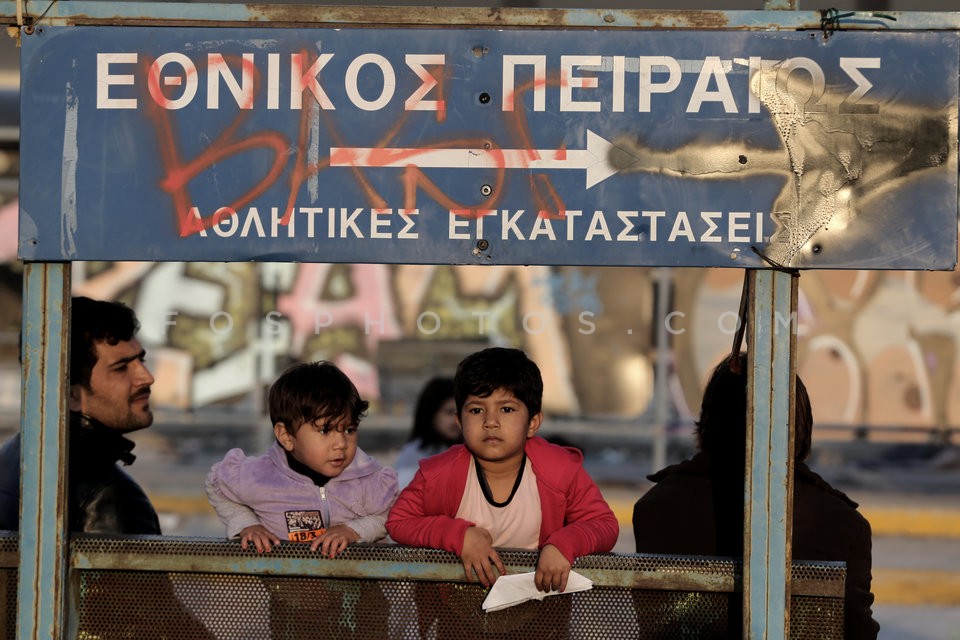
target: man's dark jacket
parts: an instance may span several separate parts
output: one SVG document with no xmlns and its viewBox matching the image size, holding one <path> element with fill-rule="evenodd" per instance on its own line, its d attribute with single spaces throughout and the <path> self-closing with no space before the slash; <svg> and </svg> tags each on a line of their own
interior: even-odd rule
<svg viewBox="0 0 960 640">
<path fill-rule="evenodd" d="M 117 465 L 118 461 L 128 465 L 132 463 L 134 443 L 117 432 L 86 416 L 71 412 L 70 425 L 68 499 L 69 532 L 111 534 L 161 534 L 157 513 L 141 487 Z M 111 594 L 111 606 L 88 618 L 84 630 L 91 637 L 121 637 L 142 640 L 165 640 L 178 637 L 213 639 L 212 634 L 181 605 L 168 578 L 163 573 L 150 573 L 141 579 L 148 582 L 146 589 L 161 606 L 143 610 L 143 593 L 136 590 L 121 590 L 108 586 L 103 589 Z M 18 513 L 20 438 L 19 434 L 0 447 L 0 530 L 19 530 Z"/>
<path fill-rule="evenodd" d="M 72 532 L 128 534 L 161 534 L 157 513 L 141 487 L 117 465 L 118 460 L 128 465 L 133 462 L 132 451 L 134 443 L 119 433 L 86 416 L 71 412 L 70 421 L 68 500 L 68 530 Z M 18 433 L 0 448 L 0 530 L 18 530 L 19 470 L 21 441 Z"/>
<path fill-rule="evenodd" d="M 633 525 L 637 553 L 649 553 L 743 557 L 743 539 L 744 477 L 742 464 L 735 463 L 726 468 L 711 467 L 709 455 L 701 451 L 691 459 L 664 469 L 648 477 L 656 483 L 634 506 Z M 857 504 L 801 463 L 795 467 L 792 547 L 794 560 L 845 561 L 847 569 L 845 595 L 845 640 L 875 640 L 880 626 L 872 618 L 871 607 L 874 598 L 871 592 L 871 531 L 869 523 L 857 510 Z"/>
</svg>

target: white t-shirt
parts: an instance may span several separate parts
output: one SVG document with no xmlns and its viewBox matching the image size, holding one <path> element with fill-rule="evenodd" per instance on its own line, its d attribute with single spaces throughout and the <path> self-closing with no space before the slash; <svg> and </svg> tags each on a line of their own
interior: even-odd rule
<svg viewBox="0 0 960 640">
<path fill-rule="evenodd" d="M 456 516 L 488 530 L 493 538 L 493 547 L 508 547 L 535 550 L 539 548 L 539 540 L 542 516 L 540 499 L 536 479 L 530 461 L 526 458 L 521 474 L 520 480 L 513 493 L 504 503 L 497 504 L 485 495 L 475 460 L 470 464 L 464 492 Z"/>
</svg>

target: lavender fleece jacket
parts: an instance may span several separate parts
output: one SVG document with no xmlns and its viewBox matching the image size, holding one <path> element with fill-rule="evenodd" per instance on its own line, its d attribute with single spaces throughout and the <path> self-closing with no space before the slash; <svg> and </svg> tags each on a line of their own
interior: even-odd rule
<svg viewBox="0 0 960 640">
<path fill-rule="evenodd" d="M 275 442 L 265 455 L 247 457 L 241 449 L 231 449 L 222 461 L 214 464 L 207 477 L 205 487 L 210 503 L 225 526 L 227 538 L 237 536 L 245 527 L 260 524 L 283 540 L 288 540 L 286 512 L 318 510 L 327 516 L 326 527 L 346 524 L 359 535 L 362 542 L 373 542 L 386 536 L 385 523 L 388 512 L 398 493 L 397 474 L 392 468 L 382 466 L 373 458 L 358 448 L 354 460 L 339 476 L 330 479 L 323 488 L 317 487 L 309 478 L 294 471 L 289 467 L 284 449 Z"/>
</svg>

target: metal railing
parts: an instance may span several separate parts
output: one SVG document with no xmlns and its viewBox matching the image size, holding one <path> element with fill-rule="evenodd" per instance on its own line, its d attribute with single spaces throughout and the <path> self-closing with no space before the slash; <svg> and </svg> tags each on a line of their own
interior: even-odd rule
<svg viewBox="0 0 960 640">
<path fill-rule="evenodd" d="M 739 635 L 742 600 L 741 562 L 725 558 L 636 554 L 597 554 L 578 559 L 573 569 L 594 582 L 591 590 L 533 601 L 490 614 L 480 608 L 488 590 L 465 580 L 459 558 L 447 552 L 385 544 L 354 544 L 336 559 L 324 559 L 304 545 L 286 544 L 265 555 L 242 550 L 237 542 L 218 539 L 138 536 L 120 538 L 84 535 L 71 537 L 69 559 L 68 638 L 172 638 L 176 640 L 261 638 L 524 638 L 724 638 Z M 794 562 L 791 583 L 791 638 L 842 638 L 845 569 L 842 563 Z M 17 540 L 14 534 L 0 534 L 0 629 L 6 637 L 15 637 Z M 533 571 L 537 555 L 529 551 L 505 550 L 501 553 L 510 573 Z"/>
</svg>

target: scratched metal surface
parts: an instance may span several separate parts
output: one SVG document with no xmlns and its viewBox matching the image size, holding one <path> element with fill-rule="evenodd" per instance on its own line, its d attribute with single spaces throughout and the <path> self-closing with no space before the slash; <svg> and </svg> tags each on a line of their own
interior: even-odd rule
<svg viewBox="0 0 960 640">
<path fill-rule="evenodd" d="M 956 260 L 957 154 L 957 33 L 805 32 L 483 30 L 453 29 L 315 29 L 79 27 L 47 27 L 23 36 L 20 253 L 25 260 L 242 260 L 483 264 L 572 264 L 742 267 L 763 265 L 754 248 L 782 265 L 806 268 L 952 269 Z M 291 91 L 291 78 L 304 72 L 312 89 Z M 105 65 L 102 53 L 121 54 Z"/>
</svg>

